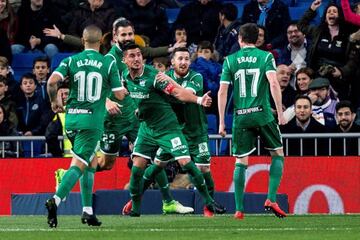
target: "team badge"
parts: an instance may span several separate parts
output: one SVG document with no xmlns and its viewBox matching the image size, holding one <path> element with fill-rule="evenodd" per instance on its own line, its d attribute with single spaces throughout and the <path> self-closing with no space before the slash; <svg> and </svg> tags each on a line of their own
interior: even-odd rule
<svg viewBox="0 0 360 240">
<path fill-rule="evenodd" d="M 171 140 L 172 148 L 175 148 L 182 145 L 181 141 L 179 137 L 177 137 L 172 139 Z"/>
<path fill-rule="evenodd" d="M 203 153 L 208 152 L 208 147 L 206 142 L 205 142 L 198 144 L 199 152 L 199 153 Z"/>
</svg>

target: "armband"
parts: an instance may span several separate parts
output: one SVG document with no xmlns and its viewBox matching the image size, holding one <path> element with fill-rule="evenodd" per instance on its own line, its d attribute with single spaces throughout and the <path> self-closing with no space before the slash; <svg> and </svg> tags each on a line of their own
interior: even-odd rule
<svg viewBox="0 0 360 240">
<path fill-rule="evenodd" d="M 197 103 L 198 105 L 202 105 L 202 103 L 203 97 L 198 97 L 197 99 Z"/>
<path fill-rule="evenodd" d="M 166 93 L 170 94 L 174 91 L 175 87 L 172 83 L 168 83 L 164 90 Z"/>
</svg>

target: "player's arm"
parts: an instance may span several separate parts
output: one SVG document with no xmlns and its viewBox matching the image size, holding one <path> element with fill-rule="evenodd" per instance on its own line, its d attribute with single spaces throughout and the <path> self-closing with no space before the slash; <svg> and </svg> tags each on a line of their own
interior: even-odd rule
<svg viewBox="0 0 360 240">
<path fill-rule="evenodd" d="M 228 89 L 229 85 L 225 83 L 221 83 L 220 86 L 218 93 L 218 104 L 219 122 L 219 134 L 223 137 L 225 137 L 226 133 L 225 128 L 225 110 L 227 102 Z"/>
<path fill-rule="evenodd" d="M 156 76 L 156 81 L 162 82 L 166 84 L 165 88 L 163 90 L 165 93 L 173 96 L 179 100 L 185 102 L 187 102 L 196 103 L 205 107 L 210 107 L 212 102 L 212 100 L 210 96 L 209 97 L 210 91 L 206 93 L 201 97 L 197 97 L 191 90 L 183 88 L 178 84 L 177 83 L 173 84 L 174 81 L 168 76 L 164 73 L 158 73 Z"/>
<path fill-rule="evenodd" d="M 271 94 L 275 103 L 277 115 L 278 115 L 278 122 L 281 126 L 282 125 L 286 124 L 286 122 L 283 115 L 282 102 L 282 95 L 279 83 L 276 76 L 276 72 L 274 71 L 268 71 L 266 74 L 268 81 L 269 81 Z"/>
<path fill-rule="evenodd" d="M 112 92 L 113 92 L 115 97 L 119 100 L 123 100 L 125 97 L 125 96 L 129 94 L 126 88 L 124 87 L 120 78 L 119 71 L 116 65 L 116 63 L 114 60 L 110 63 L 109 72 L 110 80 L 112 88 Z"/>
<path fill-rule="evenodd" d="M 50 77 L 47 82 L 47 90 L 51 104 L 51 107 L 54 112 L 63 112 L 64 110 L 62 103 L 59 100 L 58 102 L 57 94 L 57 90 L 58 88 L 57 83 L 63 79 L 63 76 L 57 72 L 54 72 Z"/>
</svg>

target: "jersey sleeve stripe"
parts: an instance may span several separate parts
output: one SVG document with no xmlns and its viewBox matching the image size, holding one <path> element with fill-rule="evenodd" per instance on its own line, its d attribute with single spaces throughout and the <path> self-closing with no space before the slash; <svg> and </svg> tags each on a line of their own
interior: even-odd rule
<svg viewBox="0 0 360 240">
<path fill-rule="evenodd" d="M 194 77 L 198 76 L 202 78 L 203 78 L 201 74 L 199 73 L 198 73 L 194 75 L 190 78 L 190 82 Z"/>
<path fill-rule="evenodd" d="M 113 92 L 118 91 L 125 89 L 125 87 L 121 86 L 123 87 L 112 88 L 112 90 Z"/>
<path fill-rule="evenodd" d="M 64 77 L 63 74 L 57 71 L 55 71 L 51 74 L 55 74 L 60 76 L 63 81 Z"/>
<path fill-rule="evenodd" d="M 226 81 L 220 81 L 220 84 L 228 84 L 229 86 L 230 82 Z"/>
<path fill-rule="evenodd" d="M 109 66 L 108 73 L 109 75 L 112 67 L 112 66 L 115 62 L 114 59 Z"/>
<path fill-rule="evenodd" d="M 229 69 L 230 69 L 230 65 L 228 57 L 225 58 L 225 59 Z"/>
<path fill-rule="evenodd" d="M 270 57 L 271 53 L 268 53 L 268 54 L 265 59 L 265 61 L 266 63 L 269 57 Z"/>
<path fill-rule="evenodd" d="M 104 56 L 106 57 L 107 56 L 112 57 L 115 62 L 116 60 L 115 56 L 109 53 Z"/>
</svg>

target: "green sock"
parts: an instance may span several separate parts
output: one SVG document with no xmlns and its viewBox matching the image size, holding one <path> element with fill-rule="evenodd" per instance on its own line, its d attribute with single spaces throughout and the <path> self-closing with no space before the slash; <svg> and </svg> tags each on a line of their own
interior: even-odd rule
<svg viewBox="0 0 360 240">
<path fill-rule="evenodd" d="M 174 200 L 170 193 L 168 179 L 166 173 L 164 169 L 163 169 L 155 176 L 155 180 L 159 186 L 159 189 L 162 195 L 163 201 L 167 203 L 172 202 L 170 201 Z"/>
<path fill-rule="evenodd" d="M 209 194 L 213 199 L 214 197 L 214 182 L 210 171 L 208 172 L 203 173 L 203 176 L 208 190 Z"/>
<path fill-rule="evenodd" d="M 267 196 L 270 201 L 272 202 L 276 202 L 276 196 L 278 188 L 279 187 L 282 176 L 284 163 L 284 157 L 282 156 L 273 156 L 272 158 L 272 162 L 270 168 L 269 181 L 268 196 Z"/>
<path fill-rule="evenodd" d="M 135 213 L 140 213 L 141 198 L 143 186 L 143 180 L 144 170 L 138 167 L 134 166 L 132 166 L 130 180 L 130 185 L 129 189 L 132 201 L 132 211 L 137 212 Z"/>
<path fill-rule="evenodd" d="M 233 177 L 234 184 L 235 190 L 235 194 L 234 192 L 235 197 L 236 211 L 240 211 L 242 212 L 244 211 L 243 202 L 244 195 L 245 179 L 245 174 L 247 167 L 246 165 L 240 163 L 236 163 L 235 166 Z"/>
<path fill-rule="evenodd" d="M 141 193 L 145 192 L 154 181 L 155 178 L 158 174 L 160 172 L 164 169 L 155 164 L 153 164 L 146 168 L 143 177 L 144 181 L 143 192 Z"/>
<path fill-rule="evenodd" d="M 96 169 L 94 168 L 89 167 L 85 168 L 84 172 L 81 178 L 80 179 L 80 186 L 81 192 L 82 206 L 85 207 L 92 207 L 92 197 L 94 181 L 94 175 L 96 171 Z"/>
<path fill-rule="evenodd" d="M 75 166 L 71 166 L 64 175 L 63 177 L 60 185 L 57 192 L 56 191 L 56 196 L 57 196 L 62 199 L 67 196 L 74 186 L 79 179 L 81 177 L 82 173 L 79 167 Z"/>
<path fill-rule="evenodd" d="M 205 204 L 209 204 L 213 202 L 214 201 L 212 197 L 210 196 L 206 186 L 205 181 L 202 174 L 199 169 L 195 166 L 194 162 L 190 161 L 190 162 L 183 166 L 183 169 L 190 174 L 190 175 L 195 186 L 204 200 Z"/>
</svg>

